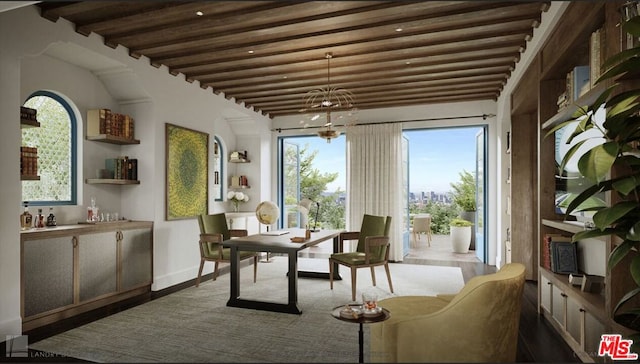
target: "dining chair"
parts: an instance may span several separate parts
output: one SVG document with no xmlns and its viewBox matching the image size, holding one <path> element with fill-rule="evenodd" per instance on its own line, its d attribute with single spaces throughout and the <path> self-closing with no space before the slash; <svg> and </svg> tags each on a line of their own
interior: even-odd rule
<svg viewBox="0 0 640 364">
<path fill-rule="evenodd" d="M 334 263 L 340 264 L 349 267 L 351 271 L 352 301 L 356 301 L 356 274 L 358 268 L 370 267 L 373 286 L 376 286 L 375 267 L 383 265 L 385 269 L 391 293 L 393 293 L 393 288 L 388 264 L 389 250 L 390 245 L 389 238 L 389 234 L 391 223 L 391 217 L 369 215 L 364 214 L 360 231 L 346 232 L 341 233 L 339 237 L 339 252 L 331 254 L 329 259 L 330 275 L 330 286 L 333 290 L 333 271 Z M 358 240 L 356 251 L 352 252 L 342 252 L 344 247 L 344 242 L 350 240 Z"/>
<path fill-rule="evenodd" d="M 421 233 L 423 233 L 426 235 L 426 239 L 428 246 L 431 246 L 432 235 L 431 230 L 431 214 L 419 214 L 414 216 L 413 223 L 413 239 L 416 246 L 417 246 Z"/>
<path fill-rule="evenodd" d="M 248 235 L 247 230 L 233 229 L 228 228 L 226 217 L 224 213 L 220 213 L 209 215 L 204 214 L 198 216 L 198 220 L 200 228 L 200 237 L 199 244 L 201 259 L 196 284 L 198 288 L 205 261 L 210 261 L 215 263 L 213 275 L 215 281 L 219 273 L 219 263 L 230 263 L 230 249 L 222 247 L 222 242 L 233 237 L 243 237 Z M 253 258 L 254 274 L 254 283 L 256 282 L 257 272 L 258 254 L 255 252 L 243 251 L 239 251 L 240 256 L 240 260 Z"/>
</svg>

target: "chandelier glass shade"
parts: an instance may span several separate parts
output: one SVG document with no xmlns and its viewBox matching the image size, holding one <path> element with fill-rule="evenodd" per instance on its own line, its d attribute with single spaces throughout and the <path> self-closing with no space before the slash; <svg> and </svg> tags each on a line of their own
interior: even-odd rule
<svg viewBox="0 0 640 364">
<path fill-rule="evenodd" d="M 307 92 L 304 99 L 304 108 L 300 111 L 307 112 L 317 112 L 318 114 L 311 119 L 316 120 L 323 112 L 326 116 L 326 121 L 322 129 L 317 133 L 321 138 L 326 139 L 328 143 L 333 139 L 339 136 L 341 132 L 333 128 L 332 112 L 339 112 L 348 111 L 352 116 L 354 109 L 354 97 L 351 91 L 341 88 L 331 86 L 330 67 L 330 61 L 332 57 L 332 53 L 328 52 L 324 55 L 327 60 L 327 83 L 326 87 L 315 89 Z"/>
</svg>

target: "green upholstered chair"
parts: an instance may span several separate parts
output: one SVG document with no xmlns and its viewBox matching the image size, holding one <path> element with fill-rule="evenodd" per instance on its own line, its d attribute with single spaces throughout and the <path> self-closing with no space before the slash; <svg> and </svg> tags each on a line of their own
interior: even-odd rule
<svg viewBox="0 0 640 364">
<path fill-rule="evenodd" d="M 199 285 L 203 268 L 206 261 L 213 261 L 215 265 L 213 277 L 215 281 L 219 273 L 219 262 L 230 263 L 230 249 L 222 246 L 222 241 L 227 240 L 233 237 L 240 237 L 247 236 L 247 230 L 238 230 L 228 229 L 226 218 L 224 213 L 209 215 L 199 215 L 198 220 L 201 233 L 199 243 L 201 258 L 199 270 L 196 282 L 196 287 Z M 240 260 L 253 258 L 254 262 L 254 282 L 256 282 L 258 256 L 256 252 L 240 251 Z"/>
<path fill-rule="evenodd" d="M 519 263 L 511 263 L 504 266 L 496 273 L 477 276 L 468 281 L 459 293 L 452 295 L 424 296 L 402 296 L 383 299 L 377 303 L 391 312 L 390 318 L 386 321 L 370 325 L 370 338 L 371 362 L 388 362 L 395 363 L 418 362 L 453 362 L 460 363 L 483 362 L 516 362 L 516 356 L 521 306 L 525 281 L 525 266 Z"/>
<path fill-rule="evenodd" d="M 389 248 L 390 244 L 389 239 L 389 234 L 391 222 L 391 217 L 369 215 L 365 214 L 362 221 L 362 225 L 360 231 L 354 232 L 344 232 L 339 235 L 339 253 L 332 254 L 329 259 L 330 273 L 330 286 L 333 290 L 333 268 L 335 263 L 347 266 L 351 269 L 352 301 L 356 301 L 356 274 L 358 268 L 370 268 L 373 286 L 376 285 L 375 273 L 374 266 L 384 265 L 391 293 L 393 293 L 393 288 L 388 264 Z M 343 252 L 344 241 L 358 239 L 357 247 L 355 252 Z"/>
</svg>

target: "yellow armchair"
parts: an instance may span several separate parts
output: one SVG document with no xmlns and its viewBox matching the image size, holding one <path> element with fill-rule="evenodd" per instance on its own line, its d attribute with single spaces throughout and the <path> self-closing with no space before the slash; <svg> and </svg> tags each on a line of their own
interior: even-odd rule
<svg viewBox="0 0 640 364">
<path fill-rule="evenodd" d="M 371 325 L 370 348 L 371 362 L 515 362 L 522 296 L 525 279 L 525 266 L 518 263 L 506 264 L 497 273 L 473 277 L 457 295 L 427 296 L 402 296 L 380 300 L 379 305 L 388 309 L 391 315 L 389 320 Z"/>
</svg>

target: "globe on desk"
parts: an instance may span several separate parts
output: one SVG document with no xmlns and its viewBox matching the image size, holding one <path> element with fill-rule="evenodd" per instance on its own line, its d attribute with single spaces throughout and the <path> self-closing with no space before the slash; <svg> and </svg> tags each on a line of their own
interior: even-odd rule
<svg viewBox="0 0 640 364">
<path fill-rule="evenodd" d="M 275 224 L 277 222 L 280 213 L 279 208 L 275 203 L 268 201 L 263 201 L 257 206 L 256 211 L 256 216 L 259 222 L 267 226 Z"/>
<path fill-rule="evenodd" d="M 267 231 L 269 231 L 269 226 L 274 224 L 277 222 L 280 213 L 279 208 L 275 203 L 268 201 L 264 201 L 257 205 L 256 212 L 256 216 L 258 221 L 262 224 L 266 225 Z M 269 253 L 267 251 L 266 257 L 266 261 L 263 260 L 262 262 L 270 263 Z"/>
</svg>

